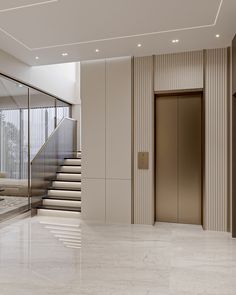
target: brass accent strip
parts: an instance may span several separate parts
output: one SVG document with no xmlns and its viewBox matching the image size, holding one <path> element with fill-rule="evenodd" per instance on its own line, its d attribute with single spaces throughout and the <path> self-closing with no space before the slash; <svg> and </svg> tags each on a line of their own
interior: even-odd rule
<svg viewBox="0 0 236 295">
<path fill-rule="evenodd" d="M 131 224 L 134 224 L 134 57 L 132 57 L 131 60 Z"/>
<path fill-rule="evenodd" d="M 230 151 L 231 153 L 230 146 L 231 141 L 230 138 L 230 112 L 230 92 L 231 94 L 230 87 L 230 66 L 231 62 L 230 53 L 230 47 L 228 47 L 227 50 L 227 231 L 230 232 L 231 228 L 231 198 L 230 194 L 231 176 L 230 157 Z"/>
</svg>

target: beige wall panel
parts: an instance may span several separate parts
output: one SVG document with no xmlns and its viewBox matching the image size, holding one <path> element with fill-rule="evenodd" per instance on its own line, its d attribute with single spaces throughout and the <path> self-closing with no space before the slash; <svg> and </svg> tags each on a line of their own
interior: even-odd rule
<svg viewBox="0 0 236 295">
<path fill-rule="evenodd" d="M 131 179 L 131 57 L 126 57 L 124 58 L 108 59 L 106 62 L 106 178 Z"/>
<path fill-rule="evenodd" d="M 100 61 L 82 62 L 81 65 L 81 90 L 82 112 L 82 143 L 83 159 L 82 172 L 83 178 L 105 178 L 105 59 Z"/>
<path fill-rule="evenodd" d="M 188 97 L 178 98 L 178 220 L 180 223 L 201 224 L 201 196 L 202 192 L 201 179 L 201 126 L 201 96 L 186 96 Z"/>
<path fill-rule="evenodd" d="M 131 223 L 131 125 L 132 121 L 131 102 L 131 58 L 125 57 L 126 58 L 110 59 L 86 62 L 81 62 L 81 89 L 82 111 L 82 217 L 88 220 L 111 223 Z M 107 190 L 104 186 L 107 181 Z"/>
<path fill-rule="evenodd" d="M 227 143 L 227 88 L 228 84 L 227 53 L 227 48 L 223 49 L 217 49 L 207 50 L 206 53 L 205 107 L 205 123 L 206 127 L 205 140 L 206 151 L 205 168 L 205 180 L 204 221 L 205 228 L 210 230 L 227 231 L 227 209 L 228 203 L 227 176 L 228 178 L 227 167 L 228 156 L 227 152 L 228 148 Z"/>
<path fill-rule="evenodd" d="M 109 223 L 121 223 L 130 224 L 131 222 L 131 180 L 108 179 L 106 181 L 106 222 Z"/>
<path fill-rule="evenodd" d="M 155 61 L 154 74 L 155 78 L 154 91 L 162 91 L 179 90 L 188 89 L 203 88 L 203 51 L 194 51 L 192 52 L 188 52 L 169 54 L 159 55 L 155 56 Z"/>
<path fill-rule="evenodd" d="M 102 223 L 106 223 L 105 202 L 105 179 L 83 179 L 82 182 L 82 218 L 86 220 L 91 221 Z"/>
<path fill-rule="evenodd" d="M 153 80 L 153 57 L 142 57 L 134 58 L 134 223 L 145 224 L 154 224 L 154 147 L 154 103 Z M 149 170 L 139 170 L 137 161 L 138 159 L 138 152 L 149 152 Z"/>
<path fill-rule="evenodd" d="M 178 142 L 177 135 L 177 110 L 178 112 L 177 103 L 177 97 L 165 97 L 156 99 L 156 220 L 161 221 L 174 222 L 178 222 L 178 216 L 177 212 L 178 204 L 178 171 L 177 166 L 178 162 L 177 147 Z"/>
</svg>

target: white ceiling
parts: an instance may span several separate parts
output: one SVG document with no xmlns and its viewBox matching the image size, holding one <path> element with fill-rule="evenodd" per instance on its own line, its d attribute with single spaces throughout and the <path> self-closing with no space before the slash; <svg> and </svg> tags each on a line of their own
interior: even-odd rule
<svg viewBox="0 0 236 295">
<path fill-rule="evenodd" d="M 39 65 L 111 57 L 132 55 L 137 56 L 194 50 L 207 48 L 228 47 L 236 31 L 236 0 L 0 0 L 0 48 L 21 60 L 31 65 Z M 172 44 L 172 39 L 179 39 L 179 43 Z M 63 57 L 62 52 L 67 52 L 68 56 Z M 220 34 L 220 38 L 216 38 L 215 34 Z M 142 47 L 137 47 L 138 43 L 142 43 Z M 34 58 L 38 56 L 38 61 Z M 98 48 L 99 52 L 94 51 Z"/>
</svg>

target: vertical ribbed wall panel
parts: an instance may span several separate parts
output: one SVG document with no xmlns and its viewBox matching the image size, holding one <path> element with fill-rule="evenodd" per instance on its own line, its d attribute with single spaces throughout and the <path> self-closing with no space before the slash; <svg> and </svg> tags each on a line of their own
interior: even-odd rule
<svg viewBox="0 0 236 295">
<path fill-rule="evenodd" d="M 155 56 L 155 72 L 154 91 L 164 91 L 179 90 L 190 89 L 203 88 L 203 51 L 192 51 L 194 52 L 189 52 L 169 54 L 159 55 Z"/>
<path fill-rule="evenodd" d="M 227 79 L 230 77 L 227 77 L 228 70 L 227 69 L 227 49 L 214 49 L 206 51 L 205 93 L 205 144 L 206 148 L 205 157 L 205 194 L 204 219 L 205 228 L 209 230 L 227 231 L 227 196 L 228 192 L 227 187 L 227 134 Z"/>
<path fill-rule="evenodd" d="M 148 57 L 134 58 L 134 223 L 141 224 L 154 224 L 154 144 L 154 102 L 153 79 L 153 57 Z M 138 152 L 149 152 L 149 170 L 138 170 Z"/>
</svg>

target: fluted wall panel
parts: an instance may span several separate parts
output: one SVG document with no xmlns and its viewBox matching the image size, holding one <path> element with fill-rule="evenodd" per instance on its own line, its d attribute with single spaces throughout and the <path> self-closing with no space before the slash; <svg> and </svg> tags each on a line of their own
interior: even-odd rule
<svg viewBox="0 0 236 295">
<path fill-rule="evenodd" d="M 154 224 L 154 147 L 154 103 L 153 80 L 153 57 L 142 57 L 134 58 L 134 223 L 139 224 Z M 138 170 L 138 152 L 149 152 L 149 170 Z"/>
<path fill-rule="evenodd" d="M 203 51 L 193 51 L 191 52 L 187 52 L 170 54 L 158 55 L 155 58 L 154 91 L 160 91 L 181 90 L 190 89 L 203 88 Z"/>
<path fill-rule="evenodd" d="M 204 220 L 205 228 L 210 230 L 227 231 L 227 224 L 228 218 L 227 214 L 228 204 L 228 186 L 227 182 L 228 174 L 227 168 L 228 164 L 227 127 L 227 106 L 228 94 L 227 90 L 228 84 L 227 80 L 229 79 L 228 74 L 227 49 L 212 49 L 206 51 L 205 93 L 205 146 L 206 150 L 205 165 L 205 189 Z"/>
</svg>

